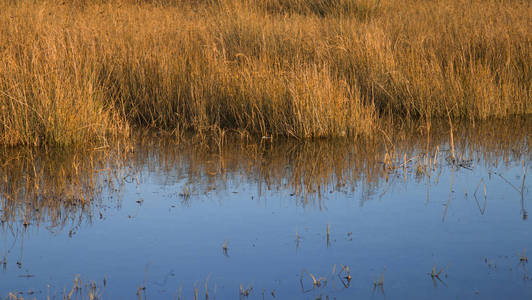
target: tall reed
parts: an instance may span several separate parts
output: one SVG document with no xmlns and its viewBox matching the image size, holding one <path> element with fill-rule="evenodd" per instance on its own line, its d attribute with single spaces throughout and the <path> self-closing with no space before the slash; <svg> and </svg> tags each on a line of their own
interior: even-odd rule
<svg viewBox="0 0 532 300">
<path fill-rule="evenodd" d="M 129 126 L 147 127 L 177 133 L 189 131 L 204 134 L 224 130 L 263 136 L 289 136 L 299 138 L 371 135 L 378 133 L 374 128 L 383 126 L 382 120 L 395 119 L 394 124 L 417 119 L 427 123 L 450 116 L 454 120 L 473 121 L 532 113 L 532 31 L 529 23 L 532 7 L 528 2 L 508 0 L 501 1 L 459 0 L 430 1 L 354 0 L 327 1 L 321 0 L 244 0 L 148 1 L 134 0 L 112 1 L 100 0 L 40 1 L 3 1 L 0 5 L 0 144 L 28 144 L 85 144 L 87 140 L 103 143 L 114 137 L 127 135 Z"/>
</svg>

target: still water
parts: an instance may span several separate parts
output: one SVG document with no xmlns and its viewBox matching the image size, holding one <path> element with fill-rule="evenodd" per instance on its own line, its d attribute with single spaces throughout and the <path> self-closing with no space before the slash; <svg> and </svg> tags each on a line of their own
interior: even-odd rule
<svg viewBox="0 0 532 300">
<path fill-rule="evenodd" d="M 532 122 L 519 120 L 514 122 L 483 124 L 455 129 L 451 146 L 449 129 L 416 130 L 407 134 L 378 137 L 369 141 L 325 141 L 303 142 L 270 140 L 184 145 L 160 138 L 143 136 L 133 145 L 118 150 L 98 149 L 82 153 L 51 151 L 43 153 L 12 149 L 3 150 L 0 160 L 0 299 L 15 295 L 27 299 L 62 299 L 70 295 L 72 299 L 89 299 L 91 293 L 106 299 L 301 299 L 529 299 L 532 295 L 532 273 L 529 269 L 528 254 L 532 262 L 532 224 L 527 212 L 531 204 L 532 168 Z"/>
</svg>

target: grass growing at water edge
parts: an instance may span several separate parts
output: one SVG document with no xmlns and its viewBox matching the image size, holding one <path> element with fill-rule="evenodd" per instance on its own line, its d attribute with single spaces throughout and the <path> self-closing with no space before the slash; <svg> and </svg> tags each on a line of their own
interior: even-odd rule
<svg viewBox="0 0 532 300">
<path fill-rule="evenodd" d="M 283 0 L 123 1 L 88 0 L 56 2 L 2 0 L 0 9 L 0 144 L 8 145 L 84 145 L 90 142 L 105 144 L 116 137 L 127 136 L 130 126 L 154 128 L 179 135 L 189 131 L 206 136 L 226 131 L 262 136 L 287 136 L 299 138 L 374 135 L 382 120 L 394 119 L 391 125 L 411 120 L 429 123 L 434 119 L 475 120 L 531 113 L 532 33 L 527 21 L 532 13 L 532 7 L 525 1 L 443 1 L 433 2 L 377 0 L 345 0 L 337 1 L 307 0 L 287 1 Z"/>
</svg>

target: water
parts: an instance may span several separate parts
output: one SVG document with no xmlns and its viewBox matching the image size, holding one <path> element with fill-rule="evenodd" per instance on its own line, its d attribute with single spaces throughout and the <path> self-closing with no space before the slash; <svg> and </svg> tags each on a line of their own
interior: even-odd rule
<svg viewBox="0 0 532 300">
<path fill-rule="evenodd" d="M 10 292 L 28 299 L 61 299 L 72 290 L 72 298 L 87 299 L 91 289 L 104 298 L 182 299 L 205 299 L 206 286 L 209 299 L 244 298 L 249 286 L 249 299 L 350 299 L 354 298 L 373 299 L 472 299 L 528 298 L 532 296 L 532 276 L 526 258 L 532 251 L 532 232 L 527 213 L 531 198 L 532 166 L 530 120 L 515 123 L 483 125 L 454 132 L 454 163 L 447 130 L 432 131 L 429 139 L 423 131 L 365 142 L 319 141 L 302 143 L 282 141 L 230 142 L 209 148 L 180 146 L 159 138 L 144 137 L 128 150 L 36 154 L 21 150 L 5 150 L 0 160 L 1 210 L 0 263 L 0 297 L 7 297 Z M 323 280 L 315 287 L 310 274 Z M 80 281 L 81 290 L 73 289 L 76 278 Z M 349 281 L 344 266 L 349 266 Z"/>
</svg>

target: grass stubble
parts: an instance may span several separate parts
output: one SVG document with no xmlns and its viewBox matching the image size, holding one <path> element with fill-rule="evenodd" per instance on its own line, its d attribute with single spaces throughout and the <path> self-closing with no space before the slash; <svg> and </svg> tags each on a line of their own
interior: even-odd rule
<svg viewBox="0 0 532 300">
<path fill-rule="evenodd" d="M 532 11 L 531 3 L 524 1 L 478 1 L 447 0 L 434 2 L 377 0 L 283 0 L 111 1 L 97 0 L 43 1 L 1 1 L 0 8 L 0 145 L 109 145 L 113 139 L 128 137 L 132 128 L 150 128 L 180 136 L 188 132 L 201 136 L 220 135 L 230 132 L 246 136 L 308 138 L 381 135 L 386 128 L 413 121 L 429 126 L 436 119 L 470 122 L 532 113 L 532 31 L 528 21 Z"/>
</svg>

